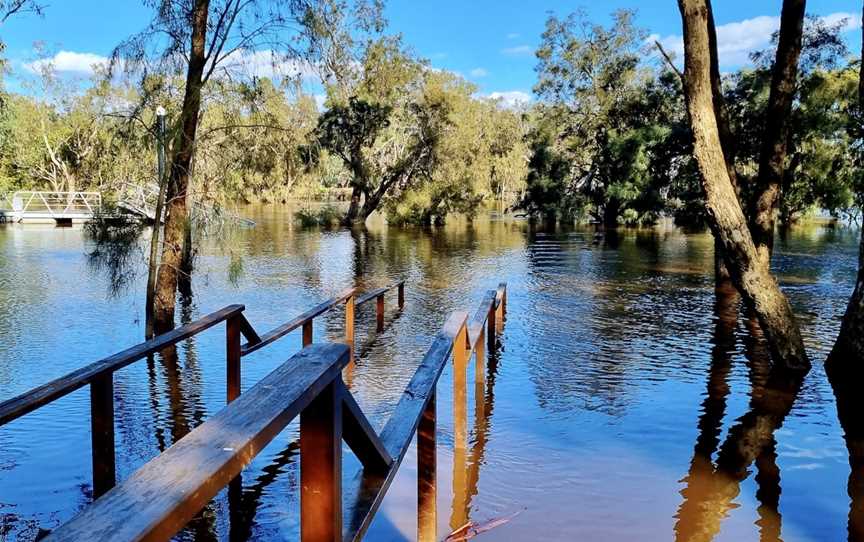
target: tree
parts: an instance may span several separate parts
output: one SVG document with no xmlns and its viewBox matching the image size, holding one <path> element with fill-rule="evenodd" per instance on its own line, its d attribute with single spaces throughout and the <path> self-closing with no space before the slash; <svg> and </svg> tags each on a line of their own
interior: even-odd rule
<svg viewBox="0 0 864 542">
<path fill-rule="evenodd" d="M 320 117 L 316 133 L 321 146 L 340 158 L 351 173 L 351 204 L 344 220 L 347 225 L 362 223 L 386 200 L 407 189 L 419 179 L 427 178 L 436 160 L 436 144 L 447 122 L 446 104 L 423 94 L 425 82 L 429 75 L 427 66 L 413 58 L 403 47 L 400 38 L 384 36 L 363 46 L 361 60 L 353 74 L 348 77 L 349 68 L 337 68 L 340 79 L 328 86 L 328 110 Z"/>
<path fill-rule="evenodd" d="M 733 281 L 750 309 L 757 315 L 775 362 L 790 370 L 805 371 L 809 369 L 809 363 L 798 326 L 789 303 L 769 269 L 760 258 L 726 166 L 718 129 L 711 82 L 711 57 L 709 41 L 709 9 L 705 0 L 678 0 L 684 31 L 686 102 L 693 134 L 693 149 L 702 179 L 706 200 L 706 212 L 713 234 L 722 241 L 725 260 Z"/>
<path fill-rule="evenodd" d="M 856 374 L 860 375 L 860 366 L 864 358 L 864 220 L 862 220 L 859 252 L 858 271 L 854 288 L 842 320 L 840 331 L 826 365 L 850 368 L 855 368 Z M 854 109 L 849 128 L 859 141 L 864 133 L 864 62 L 860 62 L 859 71 L 857 105 Z M 858 171 L 858 204 L 864 202 L 864 185 L 861 181 L 861 172 L 864 167 L 864 155 L 859 145 L 855 165 Z M 864 45 L 862 45 L 862 59 L 864 59 Z M 864 209 L 864 204 L 859 208 Z"/>
<path fill-rule="evenodd" d="M 765 266 L 769 265 L 772 252 L 776 217 L 786 163 L 789 117 L 797 85 L 798 63 L 802 45 L 803 26 L 805 15 L 805 0 L 784 0 L 782 9 L 778 43 L 774 65 L 759 162 L 759 170 L 755 192 L 753 196 L 751 214 L 751 230 L 759 258 Z"/>
<path fill-rule="evenodd" d="M 188 261 L 189 215 L 187 196 L 192 176 L 192 165 L 202 107 L 202 91 L 216 72 L 227 78 L 250 55 L 269 56 L 272 65 L 287 64 L 296 68 L 299 54 L 292 39 L 304 36 L 304 25 L 311 24 L 316 7 L 315 1 L 287 0 L 149 0 L 156 13 L 148 27 L 116 48 L 112 57 L 112 64 L 149 75 L 152 61 L 156 61 L 157 70 L 185 71 L 183 99 L 179 113 L 169 162 L 163 249 L 157 278 L 154 314 L 154 328 L 158 333 L 173 328 L 177 287 L 184 261 Z"/>
</svg>

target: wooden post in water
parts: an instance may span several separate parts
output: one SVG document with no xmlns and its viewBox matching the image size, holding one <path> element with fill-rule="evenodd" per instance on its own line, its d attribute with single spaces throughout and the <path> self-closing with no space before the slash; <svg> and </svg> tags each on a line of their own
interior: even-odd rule
<svg viewBox="0 0 864 542">
<path fill-rule="evenodd" d="M 404 309 L 404 303 L 405 299 L 404 295 L 405 289 L 404 282 L 400 282 L 398 285 L 398 307 L 400 310 Z"/>
<path fill-rule="evenodd" d="M 385 308 L 384 299 L 384 293 L 378 295 L 376 299 L 376 323 L 377 321 L 376 331 L 380 333 L 384 330 L 384 312 Z"/>
<path fill-rule="evenodd" d="M 226 320 L 226 341 L 227 363 L 227 402 L 229 403 L 239 397 L 241 390 L 241 327 L 239 318 L 235 316 Z"/>
<path fill-rule="evenodd" d="M 424 410 L 418 426 L 417 435 L 418 475 L 418 542 L 437 542 L 437 471 L 436 432 L 436 397 L 434 390 Z"/>
<path fill-rule="evenodd" d="M 93 481 L 93 498 L 98 498 L 116 485 L 115 454 L 113 386 L 113 373 L 109 372 L 96 378 L 90 385 L 91 413 L 91 434 Z"/>
<path fill-rule="evenodd" d="M 356 296 L 353 294 L 345 300 L 345 341 L 349 348 L 349 364 L 353 363 L 354 357 L 355 335 L 354 331 L 355 311 L 355 304 Z"/>
<path fill-rule="evenodd" d="M 450 523 L 451 530 L 455 530 L 464 525 L 467 520 L 462 504 L 466 496 L 467 410 L 466 375 L 468 356 L 470 350 L 466 349 L 467 335 L 467 325 L 463 323 L 455 339 L 453 351 L 453 386 L 454 416 L 454 448 L 453 471 L 453 490 L 454 500 Z"/>
<path fill-rule="evenodd" d="M 305 347 L 311 345 L 313 341 L 313 321 L 314 320 L 310 319 L 303 323 L 302 330 L 302 346 Z"/>
<path fill-rule="evenodd" d="M 487 320 L 487 330 L 488 348 L 490 353 L 494 351 L 496 344 L 497 325 L 496 322 L 497 310 L 494 302 L 490 307 Z"/>
<path fill-rule="evenodd" d="M 301 541 L 306 542 L 342 542 L 342 414 L 341 377 L 337 377 L 301 412 L 300 431 L 301 495 Z"/>
</svg>

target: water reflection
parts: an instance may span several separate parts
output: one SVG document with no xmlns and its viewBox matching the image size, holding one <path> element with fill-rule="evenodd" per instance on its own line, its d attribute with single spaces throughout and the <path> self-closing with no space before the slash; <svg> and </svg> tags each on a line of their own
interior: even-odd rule
<svg viewBox="0 0 864 542">
<path fill-rule="evenodd" d="M 779 542 L 781 533 L 780 496 L 780 472 L 777 462 L 775 432 L 780 428 L 799 394 L 803 381 L 801 376 L 788 373 L 771 364 L 767 346 L 754 317 L 745 318 L 747 333 L 743 336 L 751 390 L 749 409 L 728 431 L 726 439 L 720 445 L 720 437 L 730 389 L 728 379 L 731 371 L 740 303 L 739 295 L 727 284 L 717 290 L 712 358 L 709 370 L 707 390 L 698 425 L 698 434 L 689 471 L 682 481 L 685 486 L 681 491 L 683 501 L 678 510 L 675 528 L 676 540 L 691 542 L 709 542 L 720 532 L 722 521 L 738 506 L 734 501 L 739 496 L 741 483 L 751 474 L 751 467 L 755 465 L 757 490 L 759 540 L 766 542 Z M 716 452 L 716 463 L 711 460 Z"/>
<path fill-rule="evenodd" d="M 847 528 L 849 542 L 864 542 L 864 395 L 861 391 L 861 384 L 864 380 L 864 371 L 860 364 L 861 360 L 839 359 L 830 359 L 826 364 L 826 370 L 836 398 L 838 417 L 843 430 L 850 468 L 847 485 L 847 490 L 850 501 Z"/>
</svg>

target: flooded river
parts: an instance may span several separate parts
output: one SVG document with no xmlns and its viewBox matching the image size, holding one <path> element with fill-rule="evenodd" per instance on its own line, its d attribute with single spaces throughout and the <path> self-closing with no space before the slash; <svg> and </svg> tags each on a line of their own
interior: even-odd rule
<svg viewBox="0 0 864 542">
<path fill-rule="evenodd" d="M 599 236 L 592 230 L 545 231 L 521 222 L 485 218 L 430 231 L 389 228 L 375 223 L 365 232 L 297 228 L 284 207 L 262 205 L 244 211 L 258 226 L 207 238 L 198 257 L 191 293 L 180 306 L 177 319 L 190 320 L 234 302 L 246 304 L 246 315 L 259 331 L 270 329 L 350 285 L 365 291 L 404 278 L 407 304 L 400 314 L 389 304 L 385 331 L 377 335 L 373 307 L 359 311 L 357 326 L 358 357 L 351 390 L 375 426 L 381 428 L 435 333 L 453 309 L 475 310 L 486 290 L 508 282 L 508 314 L 500 345 L 487 367 L 487 385 L 478 398 L 468 389 L 468 451 L 454 462 L 452 380 L 448 367 L 438 386 L 439 532 L 442 536 L 467 522 L 509 518 L 478 540 L 576 540 L 799 541 L 846 540 L 848 529 L 864 529 L 864 460 L 850 473 L 850 449 L 864 456 L 864 439 L 845 441 L 841 423 L 853 428 L 864 415 L 864 398 L 844 397 L 841 411 L 821 363 L 833 342 L 852 285 L 857 257 L 857 231 L 820 224 L 802 224 L 777 240 L 776 271 L 800 318 L 814 367 L 800 387 L 775 379 L 758 332 L 732 298 L 714 296 L 711 236 L 662 227 Z M 128 253 L 123 285 L 114 284 L 108 269 L 87 256 L 94 248 L 80 229 L 0 224 L 0 401 L 136 343 L 144 336 L 142 248 Z M 0 540 L 33 540 L 71 517 L 92 499 L 88 391 L 84 389 L 0 428 Z M 121 480 L 225 405 L 225 333 L 218 326 L 151 360 L 136 363 L 115 374 L 117 469 Z M 280 434 L 242 474 L 242 495 L 221 493 L 178 538 L 186 540 L 296 540 L 299 527 L 297 424 Z M 414 540 L 416 530 L 416 454 L 412 447 L 366 539 Z M 243 360 L 243 385 L 248 388 L 301 348 L 299 331 Z M 338 340 L 342 333 L 341 310 L 316 325 L 315 340 Z M 346 459 L 346 478 L 357 464 Z"/>
</svg>

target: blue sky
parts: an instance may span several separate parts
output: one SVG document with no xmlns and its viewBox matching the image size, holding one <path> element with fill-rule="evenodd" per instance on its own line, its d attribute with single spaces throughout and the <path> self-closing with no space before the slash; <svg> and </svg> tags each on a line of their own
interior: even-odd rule
<svg viewBox="0 0 864 542">
<path fill-rule="evenodd" d="M 438 0 L 422 2 L 415 0 L 389 0 L 386 12 L 391 31 L 402 32 L 406 42 L 419 54 L 429 59 L 435 67 L 455 71 L 477 84 L 482 94 L 498 93 L 510 99 L 524 98 L 529 95 L 535 78 L 533 50 L 538 44 L 545 20 L 550 12 L 565 15 L 581 5 L 594 21 L 608 23 L 610 12 L 618 8 L 637 8 L 637 22 L 673 50 L 680 47 L 680 18 L 675 0 L 647 1 L 618 0 L 577 2 L 558 0 Z M 1 29 L 15 73 L 27 73 L 23 65 L 39 56 L 33 44 L 41 43 L 44 56 L 55 56 L 55 68 L 82 75 L 90 64 L 107 55 L 118 42 L 141 28 L 149 20 L 150 12 L 135 1 L 79 0 L 51 0 L 43 18 L 27 15 L 9 20 Z M 782 0 L 724 0 L 713 2 L 718 26 L 721 63 L 724 70 L 734 69 L 746 63 L 748 51 L 764 47 L 777 23 Z M 821 0 L 810 4 L 808 12 L 821 16 L 836 18 L 851 14 L 850 26 L 846 35 L 853 52 L 860 48 L 860 3 L 852 0 Z M 16 87 L 13 77 L 9 87 Z"/>
</svg>

